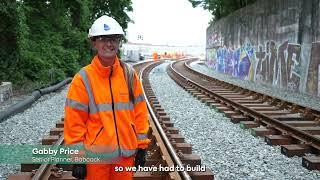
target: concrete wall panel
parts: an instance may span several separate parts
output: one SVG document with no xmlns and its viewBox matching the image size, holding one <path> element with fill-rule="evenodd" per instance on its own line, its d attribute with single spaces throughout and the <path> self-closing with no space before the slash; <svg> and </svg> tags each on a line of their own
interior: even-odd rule
<svg viewBox="0 0 320 180">
<path fill-rule="evenodd" d="M 306 93 L 316 96 L 320 96 L 320 11 L 320 0 L 307 0 L 303 1 L 297 0 L 258 0 L 256 3 L 241 9 L 226 17 L 218 21 L 211 24 L 207 29 L 206 58 L 207 65 L 216 71 L 234 76 L 244 80 L 247 80 L 297 92 Z"/>
</svg>

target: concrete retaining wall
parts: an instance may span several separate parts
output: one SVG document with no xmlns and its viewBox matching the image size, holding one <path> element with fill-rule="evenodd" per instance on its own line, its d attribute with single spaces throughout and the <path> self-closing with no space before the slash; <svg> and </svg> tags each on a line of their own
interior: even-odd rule
<svg viewBox="0 0 320 180">
<path fill-rule="evenodd" d="M 12 86 L 11 82 L 2 82 L 0 85 L 0 105 L 2 105 L 6 104 L 11 103 L 12 93 Z"/>
<path fill-rule="evenodd" d="M 226 17 L 210 25 L 207 30 L 206 55 L 206 62 L 208 66 L 217 71 L 237 77 L 241 79 L 250 81 L 297 92 L 305 93 L 316 96 L 320 96 L 320 0 L 259 0 L 256 3 L 241 9 Z"/>
</svg>

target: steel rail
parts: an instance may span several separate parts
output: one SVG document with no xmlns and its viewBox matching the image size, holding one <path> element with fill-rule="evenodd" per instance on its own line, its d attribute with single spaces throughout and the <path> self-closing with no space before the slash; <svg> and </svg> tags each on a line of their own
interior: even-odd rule
<svg viewBox="0 0 320 180">
<path fill-rule="evenodd" d="M 183 167 L 183 165 L 180 159 L 175 152 L 175 151 L 169 140 L 166 135 L 161 126 L 158 120 L 158 119 L 154 113 L 149 102 L 147 98 L 143 87 L 142 89 L 144 93 L 144 97 L 145 97 L 148 109 L 152 119 L 153 120 L 158 131 L 169 153 L 174 162 L 175 165 L 179 167 Z M 178 172 L 182 178 L 182 179 L 187 180 L 191 180 L 191 178 L 189 174 L 184 170 L 185 171 L 180 171 Z M 144 67 L 140 72 L 139 76 L 141 81 L 143 80 L 142 77 L 142 75 L 147 67 Z"/>
<path fill-rule="evenodd" d="M 50 175 L 51 177 L 51 172 L 50 172 L 54 165 L 55 164 L 44 163 L 46 164 L 41 164 L 39 168 L 34 175 L 33 174 L 32 180 L 38 180 L 49 179 Z M 52 146 L 58 146 L 63 144 L 64 140 L 64 136 L 63 134 L 59 137 L 58 141 Z M 145 63 L 147 62 L 143 62 L 139 64 Z M 137 63 L 136 65 L 137 67 L 139 63 Z"/>
<path fill-rule="evenodd" d="M 271 127 L 274 128 L 282 132 L 285 132 L 295 138 L 308 143 L 308 145 L 309 145 L 317 149 L 320 149 L 320 139 L 317 138 L 292 126 L 285 124 L 278 120 L 267 116 L 247 107 L 243 106 L 240 104 L 224 97 L 218 94 L 217 94 L 203 86 L 188 78 L 183 76 L 182 74 L 176 71 L 173 67 L 174 63 L 175 64 L 179 62 L 175 62 L 171 64 L 171 68 L 173 72 L 180 76 L 187 81 L 201 89 L 211 95 L 228 104 L 233 105 L 234 109 L 238 109 L 244 114 L 251 114 L 251 116 L 267 123 L 268 124 L 275 125 Z"/>
<path fill-rule="evenodd" d="M 278 99 L 282 101 L 284 101 L 292 105 L 294 105 L 299 109 L 301 109 L 301 110 L 298 112 L 303 113 L 303 111 L 302 109 L 306 109 L 306 108 L 310 110 L 310 114 L 311 112 L 315 117 L 320 118 L 320 114 L 319 110 L 316 109 L 312 107 L 309 107 L 297 104 L 291 101 L 287 100 L 283 100 L 277 97 L 269 95 L 265 95 L 271 98 Z M 198 59 L 196 58 L 190 58 L 189 60 L 185 61 L 185 65 L 188 69 L 189 70 L 200 75 L 206 77 L 204 78 L 212 79 L 213 77 L 207 75 L 200 72 L 196 70 L 191 68 L 189 64 L 192 62 L 190 61 L 195 61 Z M 227 83 L 225 84 L 233 85 L 233 84 L 223 81 L 222 81 L 218 79 L 214 79 L 220 82 Z M 255 90 L 248 90 L 257 94 L 262 94 L 262 93 L 254 91 Z M 242 88 L 245 89 L 247 88 Z"/>
<path fill-rule="evenodd" d="M 51 175 L 51 170 L 54 165 L 55 164 L 44 163 L 46 164 L 41 164 L 39 168 L 36 172 L 34 176 L 33 175 L 32 180 L 38 180 L 49 179 L 49 178 Z M 64 140 L 64 136 L 63 134 L 59 137 L 58 141 L 52 146 L 58 146 L 63 144 Z"/>
<path fill-rule="evenodd" d="M 144 91 L 144 88 L 142 88 L 146 101 L 150 115 L 151 116 L 156 127 L 164 143 L 164 144 L 168 151 L 175 165 L 180 166 L 178 167 L 183 167 L 182 163 L 177 155 L 176 155 L 175 151 L 165 133 L 161 127 L 161 126 L 156 116 L 153 111 Z M 51 170 L 54 166 L 54 164 L 44 163 L 46 164 L 41 164 L 39 168 L 34 175 L 33 174 L 32 180 L 38 180 L 49 179 L 51 175 Z M 185 171 L 180 171 L 178 172 L 181 177 L 181 179 L 187 180 L 191 180 L 191 178 L 187 172 Z M 61 135 L 58 140 L 53 146 L 58 146 L 63 144 L 64 140 L 64 136 L 62 135 Z M 139 76 L 142 81 L 142 75 L 144 71 L 148 65 L 147 66 L 141 69 L 139 75 Z"/>
</svg>

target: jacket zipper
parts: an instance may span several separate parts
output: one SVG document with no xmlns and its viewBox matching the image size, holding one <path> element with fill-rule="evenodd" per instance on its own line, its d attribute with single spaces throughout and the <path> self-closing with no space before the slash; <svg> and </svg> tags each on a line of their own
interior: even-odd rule
<svg viewBox="0 0 320 180">
<path fill-rule="evenodd" d="M 131 124 L 133 130 L 135 134 L 136 135 L 137 135 L 136 131 L 134 127 L 135 126 Z"/>
<path fill-rule="evenodd" d="M 101 127 L 101 128 L 97 134 L 94 140 L 91 144 L 92 146 L 93 144 L 96 140 L 100 133 L 103 129 L 103 127 Z"/>
<path fill-rule="evenodd" d="M 113 94 L 112 88 L 111 77 L 113 72 L 113 68 L 111 65 L 111 71 L 109 77 L 109 86 L 111 95 L 112 103 L 112 109 L 114 120 L 115 127 L 117 139 L 117 141 L 119 149 L 119 154 L 121 157 L 121 151 L 118 132 L 116 119 L 114 107 L 114 103 Z"/>
</svg>

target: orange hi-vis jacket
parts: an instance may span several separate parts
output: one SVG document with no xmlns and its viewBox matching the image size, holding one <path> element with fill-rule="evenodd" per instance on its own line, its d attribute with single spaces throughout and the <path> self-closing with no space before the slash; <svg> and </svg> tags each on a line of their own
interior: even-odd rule
<svg viewBox="0 0 320 180">
<path fill-rule="evenodd" d="M 92 63 L 83 68 L 76 74 L 71 83 L 67 96 L 65 107 L 64 136 L 66 144 L 83 144 L 87 150 L 96 153 L 101 153 L 106 154 L 108 158 L 127 157 L 134 155 L 138 148 L 146 149 L 150 141 L 147 137 L 149 127 L 148 120 L 148 112 L 142 89 L 141 83 L 136 73 L 134 79 L 134 102 L 129 101 L 129 92 L 124 74 L 117 56 L 113 65 L 106 67 L 102 66 L 97 55 L 93 58 Z"/>
</svg>

